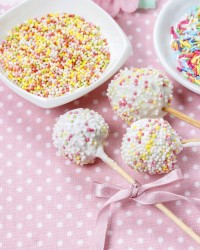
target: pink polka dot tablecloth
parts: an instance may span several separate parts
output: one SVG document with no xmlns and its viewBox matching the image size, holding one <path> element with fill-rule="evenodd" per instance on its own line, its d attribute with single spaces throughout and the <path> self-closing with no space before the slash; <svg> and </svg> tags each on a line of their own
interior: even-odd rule
<svg viewBox="0 0 200 250">
<path fill-rule="evenodd" d="M 122 166 L 125 170 L 142 183 L 146 183 L 159 178 L 133 172 L 122 160 L 120 152 L 122 137 L 125 132 L 126 126 L 113 112 L 106 96 L 107 83 L 89 94 L 73 102 L 54 109 L 43 109 L 33 105 L 16 95 L 0 81 L 0 249 L 7 250 L 14 250 L 18 249 L 29 250 L 43 249 L 48 250 L 60 249 L 65 250 L 92 249 L 96 219 L 98 212 L 106 200 L 94 196 L 92 185 L 94 181 L 127 187 L 127 183 L 99 159 L 91 166 L 80 167 L 72 164 L 63 158 L 57 155 L 51 140 L 52 128 L 58 116 L 71 109 L 80 107 L 93 109 L 99 112 L 110 126 L 110 136 L 105 148 L 106 152 Z M 141 206 L 131 201 L 118 203 L 112 206 L 112 215 L 106 239 L 105 250 L 157 250 L 161 249 L 172 250 L 195 250 L 200 249 L 198 245 L 163 214 L 153 206 Z M 128 36 L 133 46 L 133 53 L 125 65 L 141 67 L 152 66 L 164 70 L 157 60 L 153 45 L 153 29 L 157 16 L 167 1 L 163 0 L 158 0 L 156 10 L 139 10 L 131 14 L 120 13 L 115 19 Z M 200 198 L 200 148 L 192 147 L 183 150 L 178 159 L 178 164 L 184 174 L 184 180 L 178 184 L 174 184 L 169 188 L 178 194 Z M 174 84 L 174 97 L 173 106 L 190 116 L 200 120 L 200 96 L 191 92 L 172 80 Z M 196 232 L 200 235 L 200 212 L 189 203 L 182 201 L 177 201 L 164 204 Z M 200 130 L 178 119 L 169 115 L 165 117 L 184 139 L 195 138 L 200 138 Z M 1 14 L 18 1 L 14 0 L 0 0 L 0 10 Z"/>
</svg>

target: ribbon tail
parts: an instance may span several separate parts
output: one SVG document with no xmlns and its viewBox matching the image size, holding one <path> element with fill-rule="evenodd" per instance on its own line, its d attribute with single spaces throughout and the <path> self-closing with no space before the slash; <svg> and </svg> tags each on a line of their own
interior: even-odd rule
<svg viewBox="0 0 200 250">
<path fill-rule="evenodd" d="M 200 209 L 200 199 L 196 198 L 188 197 L 165 191 L 156 191 L 152 192 L 148 192 L 144 193 L 137 197 L 133 198 L 136 201 L 143 205 L 149 205 L 168 202 L 170 201 L 183 200 L 184 200 L 190 203 L 195 206 L 199 211 Z"/>
<path fill-rule="evenodd" d="M 94 249 L 97 250 L 104 250 L 105 243 L 109 217 L 110 205 L 115 202 L 120 201 L 129 197 L 131 191 L 128 189 L 124 189 L 119 191 L 107 201 L 101 209 L 97 217 L 95 236 L 94 238 L 95 240 L 94 245 Z"/>
</svg>

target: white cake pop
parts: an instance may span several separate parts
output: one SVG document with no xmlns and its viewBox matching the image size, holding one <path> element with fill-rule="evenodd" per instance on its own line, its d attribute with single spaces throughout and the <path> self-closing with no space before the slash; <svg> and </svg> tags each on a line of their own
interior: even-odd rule
<svg viewBox="0 0 200 250">
<path fill-rule="evenodd" d="M 130 69 L 126 68 L 120 71 L 114 78 L 109 85 L 107 93 L 112 107 L 115 112 L 128 124 L 130 125 L 131 123 L 143 118 L 161 118 L 167 113 L 163 111 L 163 108 L 169 107 L 172 101 L 172 90 L 173 88 L 171 83 L 167 77 L 163 73 L 158 70 L 149 68 L 132 68 Z"/>
<path fill-rule="evenodd" d="M 168 173 L 176 167 L 177 157 L 179 153 L 183 148 L 181 140 L 179 136 L 172 128 L 169 123 L 161 118 L 162 119 L 143 119 L 138 121 L 134 123 L 127 129 L 127 133 L 124 135 L 122 145 L 122 156 L 123 160 L 135 170 L 142 172 L 148 172 L 151 174 L 159 174 Z"/>
<path fill-rule="evenodd" d="M 103 117 L 96 112 L 92 110 L 79 108 L 68 112 L 60 116 L 57 122 L 54 127 L 52 136 L 54 145 L 58 150 L 58 152 L 73 162 L 80 165 L 86 164 L 93 163 L 97 155 L 97 151 L 99 147 L 103 147 L 103 145 L 108 135 L 109 128 Z"/>
</svg>

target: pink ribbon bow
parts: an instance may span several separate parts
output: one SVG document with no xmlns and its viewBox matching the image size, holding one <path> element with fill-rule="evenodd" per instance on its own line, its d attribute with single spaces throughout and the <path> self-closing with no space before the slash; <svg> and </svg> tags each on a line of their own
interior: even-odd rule
<svg viewBox="0 0 200 250">
<path fill-rule="evenodd" d="M 151 183 L 139 186 L 137 184 L 133 183 L 129 189 L 122 189 L 122 188 L 106 184 L 94 183 L 95 187 L 95 195 L 98 197 L 110 198 L 104 205 L 101 209 L 97 217 L 96 228 L 95 242 L 94 242 L 96 250 L 103 250 L 104 248 L 108 223 L 110 205 L 115 202 L 121 201 L 128 198 L 143 205 L 146 205 L 162 203 L 170 201 L 181 200 L 179 199 L 185 200 L 191 203 L 200 210 L 200 199 L 187 197 L 166 191 L 156 191 L 150 190 L 153 188 L 171 184 L 182 179 L 183 179 L 182 174 L 180 169 L 175 169 L 167 175 Z"/>
</svg>

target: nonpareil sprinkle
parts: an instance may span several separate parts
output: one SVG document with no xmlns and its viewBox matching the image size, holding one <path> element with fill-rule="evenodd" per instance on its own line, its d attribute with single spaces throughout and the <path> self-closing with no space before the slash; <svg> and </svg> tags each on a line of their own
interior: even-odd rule
<svg viewBox="0 0 200 250">
<path fill-rule="evenodd" d="M 171 27 L 171 31 L 172 39 L 171 44 L 172 48 L 176 51 L 177 55 L 178 65 L 177 69 L 184 74 L 185 77 L 192 82 L 200 86 L 200 7 L 195 6 L 191 9 L 189 13 L 185 15 L 185 16 L 175 27 Z"/>
<path fill-rule="evenodd" d="M 106 39 L 101 33 L 100 28 L 90 22 L 85 21 L 85 19 L 73 14 L 62 13 L 60 14 L 49 14 L 39 18 L 31 19 L 20 25 L 13 28 L 0 46 L 0 62 L 9 79 L 21 88 L 35 95 L 47 98 L 62 96 L 93 84 L 101 75 L 105 70 L 109 63 L 110 59 L 110 55 L 108 43 Z"/>
</svg>

